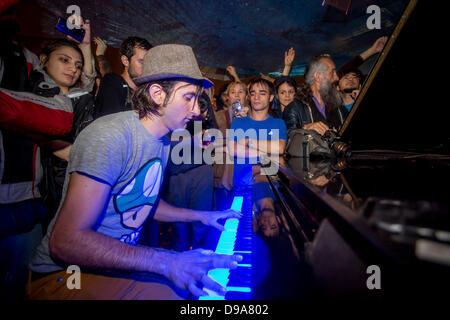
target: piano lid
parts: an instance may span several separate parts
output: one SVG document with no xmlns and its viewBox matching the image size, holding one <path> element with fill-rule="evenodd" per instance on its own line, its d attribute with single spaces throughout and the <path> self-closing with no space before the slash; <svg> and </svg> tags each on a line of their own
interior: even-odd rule
<svg viewBox="0 0 450 320">
<path fill-rule="evenodd" d="M 439 34 L 443 34 L 442 23 L 447 20 L 443 17 L 446 13 L 437 2 L 411 0 L 407 6 L 394 31 L 371 71 L 351 112 L 344 123 L 340 131 L 343 140 L 349 143 L 353 150 L 371 150 L 375 149 L 405 151 L 439 154 L 450 154 L 448 120 L 445 116 L 450 90 L 443 86 L 448 86 L 447 74 L 444 70 L 447 60 L 446 55 L 438 49 Z M 445 41 L 441 37 L 440 42 Z"/>
</svg>

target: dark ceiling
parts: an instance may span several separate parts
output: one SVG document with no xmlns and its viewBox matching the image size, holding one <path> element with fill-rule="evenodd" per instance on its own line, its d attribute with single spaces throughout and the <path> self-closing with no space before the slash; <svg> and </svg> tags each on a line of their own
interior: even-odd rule
<svg viewBox="0 0 450 320">
<path fill-rule="evenodd" d="M 282 70 L 285 50 L 292 46 L 296 52 L 294 75 L 302 74 L 303 67 L 313 55 L 320 53 L 330 53 L 338 66 L 350 58 L 366 49 L 380 36 L 390 34 L 405 6 L 406 0 L 379 1 L 353 0 L 348 14 L 333 7 L 322 5 L 322 0 L 283 0 L 279 1 L 259 0 L 230 0 L 226 1 L 196 0 L 175 1 L 165 0 L 134 0 L 130 1 L 80 0 L 55 1 L 45 0 L 22 0 L 19 5 L 30 8 L 20 12 L 34 24 L 23 29 L 27 36 L 46 37 L 58 37 L 62 35 L 55 29 L 57 16 L 68 16 L 65 12 L 69 5 L 75 4 L 80 7 L 82 16 L 91 19 L 93 34 L 106 40 L 108 45 L 117 47 L 124 38 L 133 35 L 144 37 L 154 45 L 166 43 L 180 43 L 192 46 L 200 65 L 222 69 L 231 64 L 242 74 L 276 73 Z M 381 30 L 369 30 L 366 26 L 366 22 L 370 15 L 365 11 L 370 4 L 377 4 L 381 9 Z"/>
</svg>

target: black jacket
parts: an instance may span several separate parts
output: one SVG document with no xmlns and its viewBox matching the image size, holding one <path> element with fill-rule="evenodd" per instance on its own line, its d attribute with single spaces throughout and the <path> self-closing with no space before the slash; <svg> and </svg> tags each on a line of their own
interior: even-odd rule
<svg viewBox="0 0 450 320">
<path fill-rule="evenodd" d="M 331 111 L 327 111 L 327 116 L 326 120 L 317 108 L 314 103 L 308 103 L 295 99 L 289 105 L 285 107 L 282 117 L 286 124 L 288 137 L 292 129 L 301 128 L 306 124 L 321 121 L 328 125 L 331 128 L 338 130 L 343 123 L 346 117 L 348 112 L 344 107 L 340 106 L 340 108 L 336 110 Z"/>
<path fill-rule="evenodd" d="M 96 119 L 102 116 L 119 112 L 131 110 L 131 93 L 127 84 L 125 80 L 119 75 L 112 73 L 108 73 L 102 78 L 97 96 L 95 102 L 95 111 L 94 118 Z"/>
</svg>

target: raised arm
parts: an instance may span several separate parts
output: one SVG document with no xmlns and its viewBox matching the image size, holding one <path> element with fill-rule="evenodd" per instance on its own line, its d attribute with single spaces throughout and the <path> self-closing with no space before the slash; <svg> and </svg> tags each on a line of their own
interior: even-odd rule
<svg viewBox="0 0 450 320">
<path fill-rule="evenodd" d="M 90 92 L 93 88 L 96 74 L 94 65 L 94 61 L 91 48 L 91 35 L 90 20 L 81 18 L 81 23 L 80 27 L 85 30 L 85 35 L 82 41 L 78 45 L 83 54 L 84 64 L 83 71 L 81 75 L 81 81 L 84 88 Z M 66 36 L 71 39 L 78 42 L 77 40 L 69 36 Z M 76 20 L 74 16 L 74 21 L 71 22 L 76 24 Z"/>
<path fill-rule="evenodd" d="M 240 82 L 239 76 L 238 75 L 234 67 L 235 66 L 230 65 L 229 67 L 228 65 L 226 69 L 231 76 L 232 76 L 233 80 L 233 81 L 238 82 Z"/>
<path fill-rule="evenodd" d="M 112 72 L 112 70 L 110 62 L 106 59 L 105 55 L 104 55 L 107 48 L 107 46 L 105 42 L 100 38 L 95 36 L 94 41 L 96 44 L 96 56 L 98 63 L 99 67 L 99 71 L 102 77 L 106 74 Z"/>
<path fill-rule="evenodd" d="M 360 55 L 364 62 L 366 60 L 373 55 L 378 53 L 382 51 L 388 39 L 388 37 L 384 36 L 379 38 L 373 43 L 373 45 L 362 53 Z"/>
<path fill-rule="evenodd" d="M 291 47 L 289 50 L 284 53 L 284 68 L 282 74 L 284 76 L 289 76 L 292 66 L 295 56 L 295 50 Z"/>
<path fill-rule="evenodd" d="M 388 38 L 385 36 L 379 38 L 374 42 L 372 46 L 360 54 L 354 57 L 348 61 L 342 66 L 339 69 L 338 74 L 347 69 L 350 69 L 357 68 L 364 63 L 365 59 L 366 60 L 373 55 L 382 51 L 383 48 L 386 43 Z"/>
</svg>

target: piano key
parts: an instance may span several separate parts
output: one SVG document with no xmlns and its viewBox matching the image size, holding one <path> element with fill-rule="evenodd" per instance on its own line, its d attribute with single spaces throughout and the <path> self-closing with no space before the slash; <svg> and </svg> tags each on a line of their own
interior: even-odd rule
<svg viewBox="0 0 450 320">
<path fill-rule="evenodd" d="M 251 275 L 252 261 L 251 257 L 252 251 L 252 245 L 251 243 L 253 234 L 252 229 L 251 202 L 251 198 L 242 196 L 234 197 L 231 209 L 242 212 L 243 216 L 239 219 L 233 218 L 227 219 L 224 224 L 224 229 L 219 238 L 215 252 L 223 254 L 241 254 L 243 258 L 238 264 L 237 268 L 232 270 L 226 269 L 213 269 L 208 272 L 209 276 L 227 289 L 228 293 L 224 296 L 221 294 L 205 288 L 204 289 L 209 295 L 198 298 L 201 300 L 215 300 L 226 299 L 227 296 L 233 299 L 251 299 Z"/>
<path fill-rule="evenodd" d="M 226 288 L 227 292 L 240 292 L 249 293 L 251 292 L 251 288 L 247 287 L 241 287 L 231 286 L 227 286 Z"/>
<path fill-rule="evenodd" d="M 242 262 L 241 260 L 240 263 L 241 264 L 251 264 L 252 262 L 252 260 L 251 255 L 245 255 L 241 254 L 241 255 L 243 258 Z"/>
<path fill-rule="evenodd" d="M 250 293 L 242 292 L 227 292 L 225 295 L 224 299 L 227 300 L 247 300 L 251 299 L 251 295 Z"/>
<path fill-rule="evenodd" d="M 251 268 L 252 265 L 250 264 L 240 264 L 236 265 L 239 267 L 244 267 Z"/>
<path fill-rule="evenodd" d="M 225 300 L 225 297 L 223 296 L 218 295 L 214 295 L 211 293 L 209 293 L 213 291 L 209 291 L 205 290 L 210 295 L 204 296 L 199 297 L 199 300 Z"/>
<path fill-rule="evenodd" d="M 230 277 L 227 284 L 229 286 L 235 287 L 233 286 L 245 286 L 249 287 L 251 286 L 251 282 L 249 278 L 247 277 L 240 277 L 234 278 Z"/>
<path fill-rule="evenodd" d="M 234 272 L 230 274 L 230 277 L 234 277 L 235 275 L 235 277 L 250 278 L 251 276 L 251 271 L 250 269 L 245 271 L 244 270 L 236 271 L 232 271 Z"/>
</svg>

